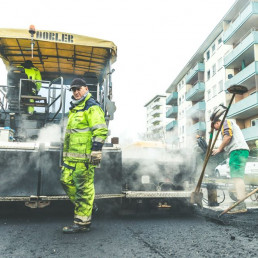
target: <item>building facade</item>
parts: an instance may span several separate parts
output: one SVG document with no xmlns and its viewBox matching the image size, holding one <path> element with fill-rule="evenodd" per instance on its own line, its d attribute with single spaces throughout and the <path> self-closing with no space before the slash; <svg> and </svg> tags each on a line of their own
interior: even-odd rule
<svg viewBox="0 0 258 258">
<path fill-rule="evenodd" d="M 149 101 L 144 107 L 146 107 L 147 112 L 147 116 L 146 121 L 147 124 L 146 129 L 147 127 L 146 136 L 147 140 L 152 140 L 165 142 L 166 130 L 166 126 L 172 120 L 166 118 L 166 114 L 167 110 L 166 99 L 167 101 L 166 95 L 157 95 Z"/>
<path fill-rule="evenodd" d="M 228 12 L 209 35 L 193 56 L 177 76 L 166 91 L 169 99 L 171 95 L 178 94 L 178 101 L 173 105 L 177 105 L 178 113 L 176 117 L 178 121 L 178 146 L 186 146 L 190 139 L 194 139 L 198 135 L 204 136 L 208 139 L 210 128 L 210 116 L 214 108 L 220 104 L 227 106 L 231 97 L 227 90 L 230 86 L 237 84 L 243 85 L 248 88 L 248 92 L 243 95 L 236 95 L 235 99 L 229 111 L 228 116 L 229 119 L 234 119 L 241 128 L 247 142 L 251 148 L 257 143 L 258 135 L 258 48 L 258 25 L 255 27 L 258 22 L 258 1 L 239 0 L 235 2 Z"/>
</svg>

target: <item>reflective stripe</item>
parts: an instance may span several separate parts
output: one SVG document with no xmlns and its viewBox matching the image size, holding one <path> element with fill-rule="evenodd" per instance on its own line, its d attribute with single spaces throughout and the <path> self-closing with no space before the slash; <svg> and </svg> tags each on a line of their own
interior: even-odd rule
<svg viewBox="0 0 258 258">
<path fill-rule="evenodd" d="M 99 142 L 104 144 L 105 140 L 100 137 L 94 137 L 93 140 L 93 142 Z"/>
<path fill-rule="evenodd" d="M 94 126 L 90 129 L 93 130 L 103 128 L 107 128 L 107 125 L 105 124 L 99 124 Z"/>
<path fill-rule="evenodd" d="M 81 225 L 85 225 L 90 224 L 91 220 L 91 216 L 87 217 L 89 216 L 84 216 L 76 215 L 75 213 L 74 218 L 74 219 L 78 219 L 82 220 L 80 221 L 75 220 L 74 223 Z"/>
<path fill-rule="evenodd" d="M 90 154 L 85 154 L 73 153 L 65 152 L 64 151 L 63 156 L 67 157 L 76 158 L 88 158 L 89 159 L 90 158 Z"/>
<path fill-rule="evenodd" d="M 81 129 L 68 129 L 67 128 L 66 133 L 71 133 L 69 134 L 73 133 L 82 132 L 86 132 L 91 130 L 88 126 L 87 128 Z"/>
</svg>

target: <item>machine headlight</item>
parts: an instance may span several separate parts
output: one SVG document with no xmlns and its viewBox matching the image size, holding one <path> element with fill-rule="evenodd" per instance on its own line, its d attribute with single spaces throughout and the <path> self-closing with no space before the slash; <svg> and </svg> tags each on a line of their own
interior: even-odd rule
<svg viewBox="0 0 258 258">
<path fill-rule="evenodd" d="M 147 175 L 143 176 L 142 175 L 141 180 L 142 184 L 149 184 L 150 182 L 150 177 Z"/>
</svg>

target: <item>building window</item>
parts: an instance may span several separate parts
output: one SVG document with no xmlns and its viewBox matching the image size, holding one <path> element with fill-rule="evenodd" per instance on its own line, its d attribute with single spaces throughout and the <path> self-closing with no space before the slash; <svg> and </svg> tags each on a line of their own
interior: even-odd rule
<svg viewBox="0 0 258 258">
<path fill-rule="evenodd" d="M 216 73 L 216 65 L 215 63 L 212 67 L 212 75 L 213 77 Z"/>
<path fill-rule="evenodd" d="M 212 46 L 212 53 L 214 53 L 216 48 L 214 43 Z"/>
<path fill-rule="evenodd" d="M 221 81 L 220 80 L 218 84 L 219 86 L 219 92 L 223 91 L 223 80 L 222 80 Z"/>
<path fill-rule="evenodd" d="M 216 86 L 215 84 L 212 88 L 213 92 L 213 97 L 217 95 L 217 91 Z"/>
<path fill-rule="evenodd" d="M 222 42 L 222 40 L 221 36 L 218 40 L 218 44 L 219 46 Z"/>
<path fill-rule="evenodd" d="M 207 73 L 207 80 L 211 79 L 210 78 L 210 70 L 208 70 Z"/>
<path fill-rule="evenodd" d="M 258 118 L 251 120 L 251 126 L 258 126 Z"/>
<path fill-rule="evenodd" d="M 210 53 L 209 49 L 206 53 L 206 59 L 209 60 L 210 58 Z"/>
<path fill-rule="evenodd" d="M 181 103 L 181 96 L 179 99 L 179 106 Z"/>
</svg>

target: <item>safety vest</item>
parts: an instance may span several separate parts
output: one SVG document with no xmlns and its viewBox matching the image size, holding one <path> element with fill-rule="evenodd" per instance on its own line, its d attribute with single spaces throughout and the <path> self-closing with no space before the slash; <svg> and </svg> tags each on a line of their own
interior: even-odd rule
<svg viewBox="0 0 258 258">
<path fill-rule="evenodd" d="M 35 80 L 42 80 L 41 74 L 39 70 L 35 67 L 27 68 L 22 67 L 24 66 L 17 66 L 23 68 L 24 68 L 24 70 L 25 72 L 28 77 L 28 79 Z M 38 92 L 39 91 L 41 87 L 41 83 L 40 82 L 36 82 L 36 87 Z"/>
<path fill-rule="evenodd" d="M 91 152 L 93 142 L 98 142 L 104 145 L 104 142 L 107 137 L 108 131 L 105 120 L 104 113 L 98 103 L 92 98 L 89 92 L 85 99 L 76 106 L 70 110 L 68 117 L 68 121 L 66 129 L 64 142 L 63 155 L 64 160 L 78 162 L 84 162 L 89 160 Z"/>
</svg>

